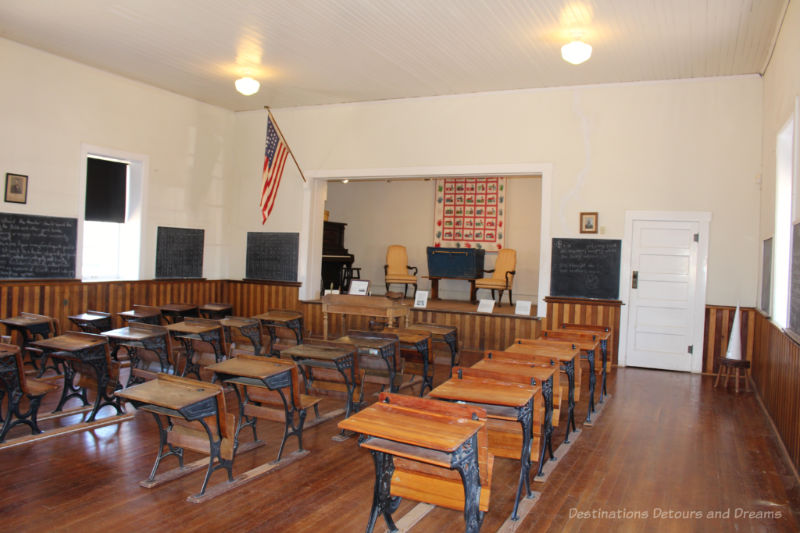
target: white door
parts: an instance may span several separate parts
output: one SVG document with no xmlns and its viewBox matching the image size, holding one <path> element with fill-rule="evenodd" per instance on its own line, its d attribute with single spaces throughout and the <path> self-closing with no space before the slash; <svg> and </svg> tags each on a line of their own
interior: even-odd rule
<svg viewBox="0 0 800 533">
<path fill-rule="evenodd" d="M 627 365 L 661 369 L 698 372 L 702 363 L 702 335 L 704 314 L 705 268 L 701 271 L 702 281 L 700 288 L 703 294 L 698 296 L 698 251 L 701 238 L 701 222 L 697 220 L 658 220 L 632 219 L 630 227 L 630 276 L 627 281 L 629 290 L 627 332 Z M 708 236 L 703 236 L 702 241 L 706 246 Z M 701 334 L 698 343 L 698 321 Z"/>
</svg>

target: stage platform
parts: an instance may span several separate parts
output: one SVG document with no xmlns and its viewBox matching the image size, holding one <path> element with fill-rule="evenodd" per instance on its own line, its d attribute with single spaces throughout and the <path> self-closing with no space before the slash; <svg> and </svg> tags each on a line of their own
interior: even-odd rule
<svg viewBox="0 0 800 533">
<path fill-rule="evenodd" d="M 410 323 L 431 323 L 457 327 L 460 349 L 480 351 L 488 349 L 500 350 L 506 348 L 517 338 L 536 338 L 542 328 L 542 320 L 536 316 L 534 307 L 530 316 L 514 315 L 515 307 L 506 303 L 500 306 L 496 304 L 492 313 L 477 313 L 477 304 L 473 304 L 468 301 L 448 300 L 429 301 L 425 309 L 413 309 L 413 299 L 407 298 L 402 302 L 410 308 Z M 321 300 L 300 302 L 305 316 L 304 330 L 312 337 L 322 338 L 323 328 Z M 357 330 L 364 330 L 369 328 L 369 317 L 348 316 L 344 324 L 340 315 L 330 316 L 329 330 L 331 336 L 348 329 Z"/>
</svg>

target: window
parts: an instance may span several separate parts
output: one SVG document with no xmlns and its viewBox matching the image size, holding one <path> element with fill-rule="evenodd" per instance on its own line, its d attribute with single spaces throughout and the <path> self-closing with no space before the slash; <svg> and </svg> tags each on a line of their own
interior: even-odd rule
<svg viewBox="0 0 800 533">
<path fill-rule="evenodd" d="M 793 146 L 794 120 L 792 119 L 786 123 L 777 136 L 776 157 L 776 197 L 775 218 L 773 296 L 773 318 L 780 327 L 785 328 L 789 327 L 789 298 L 790 292 L 792 244 L 793 192 L 792 159 Z"/>
<path fill-rule="evenodd" d="M 86 189 L 84 218 L 82 226 L 82 262 L 81 267 L 82 279 L 86 281 L 140 279 L 141 206 L 144 162 L 145 158 L 136 158 L 97 148 L 84 148 L 84 160 L 86 164 Z"/>
</svg>

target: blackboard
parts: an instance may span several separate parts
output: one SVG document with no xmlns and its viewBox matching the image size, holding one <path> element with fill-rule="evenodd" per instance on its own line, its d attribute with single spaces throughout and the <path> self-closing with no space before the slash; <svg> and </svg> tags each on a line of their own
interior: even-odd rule
<svg viewBox="0 0 800 533">
<path fill-rule="evenodd" d="M 599 239 L 564 239 L 554 238 L 552 243 L 550 296 L 556 296 L 607 299 L 619 299 L 619 288 L 621 245 L 621 240 Z"/>
<path fill-rule="evenodd" d="M 0 213 L 0 278 L 75 278 L 77 239 L 77 219 L 4 213 Z"/>
<path fill-rule="evenodd" d="M 246 264 L 246 279 L 252 279 L 282 281 L 297 281 L 297 276 L 299 237 L 299 233 L 255 232 L 247 232 Z"/>
<path fill-rule="evenodd" d="M 204 229 L 195 229 L 164 227 L 158 226 L 157 231 L 156 262 L 155 278 L 202 278 L 202 273 L 204 242 Z"/>
<path fill-rule="evenodd" d="M 800 336 L 800 223 L 793 225 L 792 240 L 791 281 L 789 299 L 790 297 L 789 323 L 788 328 Z"/>
<path fill-rule="evenodd" d="M 773 239 L 769 238 L 764 240 L 763 245 L 762 268 L 761 304 L 761 310 L 768 315 L 770 314 L 771 298 L 771 293 L 772 289 L 771 284 L 772 252 L 772 247 Z"/>
</svg>

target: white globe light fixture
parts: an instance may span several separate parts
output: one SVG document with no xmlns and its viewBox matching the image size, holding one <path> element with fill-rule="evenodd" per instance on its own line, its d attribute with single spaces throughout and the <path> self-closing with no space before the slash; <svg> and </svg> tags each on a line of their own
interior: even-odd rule
<svg viewBox="0 0 800 533">
<path fill-rule="evenodd" d="M 260 88 L 260 82 L 252 78 L 248 77 L 243 77 L 235 81 L 235 86 L 237 91 L 242 94 L 248 96 L 252 95 L 258 92 Z"/>
<path fill-rule="evenodd" d="M 582 41 L 576 40 L 562 46 L 561 50 L 562 58 L 569 63 L 576 65 L 580 64 L 586 61 L 591 57 L 592 51 L 592 46 Z"/>
</svg>

